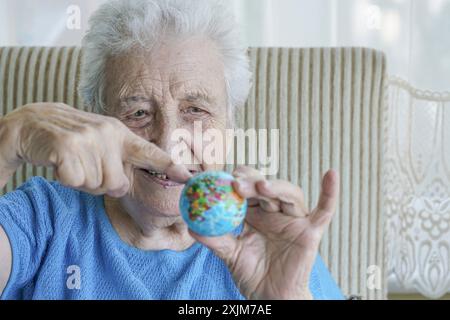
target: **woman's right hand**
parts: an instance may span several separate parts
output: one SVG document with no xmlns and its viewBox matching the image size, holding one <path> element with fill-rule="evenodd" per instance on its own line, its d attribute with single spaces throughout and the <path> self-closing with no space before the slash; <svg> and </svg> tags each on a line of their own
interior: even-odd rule
<svg viewBox="0 0 450 320">
<path fill-rule="evenodd" d="M 56 178 L 64 185 L 94 194 L 107 194 L 113 197 L 121 197 L 127 193 L 130 186 L 130 177 L 133 166 L 165 173 L 173 180 L 179 182 L 185 182 L 190 176 L 189 171 L 183 166 L 174 164 L 169 155 L 155 145 L 136 135 L 117 119 L 97 114 L 81 111 L 61 103 L 37 103 L 23 106 L 10 113 L 0 120 L 0 189 L 15 170 L 24 162 L 39 166 L 54 166 Z"/>
</svg>

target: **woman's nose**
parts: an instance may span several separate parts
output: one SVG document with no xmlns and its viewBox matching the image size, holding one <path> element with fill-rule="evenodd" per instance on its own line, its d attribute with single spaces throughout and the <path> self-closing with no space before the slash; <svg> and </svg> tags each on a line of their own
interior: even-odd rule
<svg viewBox="0 0 450 320">
<path fill-rule="evenodd" d="M 151 137 L 150 141 L 158 146 L 164 151 L 170 154 L 177 142 L 175 138 L 174 132 L 178 129 L 177 121 L 164 119 L 164 120 L 159 122 L 157 126 L 153 127 L 150 135 Z"/>
</svg>

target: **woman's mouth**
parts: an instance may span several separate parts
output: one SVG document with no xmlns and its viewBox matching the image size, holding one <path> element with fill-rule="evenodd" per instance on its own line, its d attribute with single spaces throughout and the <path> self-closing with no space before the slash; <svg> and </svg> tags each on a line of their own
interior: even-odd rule
<svg viewBox="0 0 450 320">
<path fill-rule="evenodd" d="M 164 187 L 165 188 L 178 187 L 183 185 L 185 184 L 178 183 L 169 179 L 166 174 L 150 170 L 143 169 L 139 169 L 143 174 L 145 178 L 150 180 Z M 188 170 L 193 174 L 197 173 L 197 171 L 193 170 Z"/>
</svg>

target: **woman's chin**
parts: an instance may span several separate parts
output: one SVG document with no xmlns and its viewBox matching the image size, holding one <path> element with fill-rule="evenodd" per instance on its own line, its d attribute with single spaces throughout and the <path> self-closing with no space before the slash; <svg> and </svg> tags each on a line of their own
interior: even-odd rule
<svg viewBox="0 0 450 320">
<path fill-rule="evenodd" d="M 141 206 L 147 209 L 148 208 L 149 213 L 159 216 L 174 217 L 180 216 L 179 207 L 179 199 L 184 185 L 177 185 L 168 187 L 157 182 L 150 180 L 146 177 L 137 177 L 134 186 L 134 194 L 133 198 L 138 201 Z"/>
</svg>

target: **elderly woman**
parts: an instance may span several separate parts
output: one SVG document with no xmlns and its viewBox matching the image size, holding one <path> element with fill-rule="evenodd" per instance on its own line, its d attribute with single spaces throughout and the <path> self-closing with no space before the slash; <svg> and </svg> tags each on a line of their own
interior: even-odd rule
<svg viewBox="0 0 450 320">
<path fill-rule="evenodd" d="M 99 111 L 95 114 L 81 111 L 60 103 L 41 103 L 22 106 L 0 120 L 0 187 L 4 186 L 17 168 L 25 162 L 40 166 L 53 166 L 58 182 L 50 182 L 38 177 L 33 178 L 16 190 L 0 198 L 0 292 L 4 299 L 341 299 L 342 295 L 317 253 L 321 237 L 332 218 L 338 193 L 338 176 L 333 170 L 325 174 L 317 207 L 311 210 L 306 208 L 301 189 L 286 181 L 268 181 L 254 169 L 240 166 L 233 174 L 237 178 L 233 188 L 250 202 L 245 222 L 235 233 L 218 237 L 203 237 L 188 230 L 179 213 L 178 204 L 183 184 L 195 173 L 207 170 L 222 170 L 224 166 L 207 164 L 176 164 L 170 155 L 175 143 L 170 137 L 177 127 L 193 132 L 193 122 L 201 121 L 203 130 L 213 128 L 223 132 L 232 125 L 234 109 L 243 107 L 250 85 L 250 73 L 245 49 L 240 44 L 232 18 L 221 2 L 210 0 L 116 0 L 107 2 L 91 17 L 89 30 L 83 41 L 84 52 L 80 91 L 85 103 Z M 191 156 L 199 158 L 199 151 L 190 145 Z"/>
</svg>

